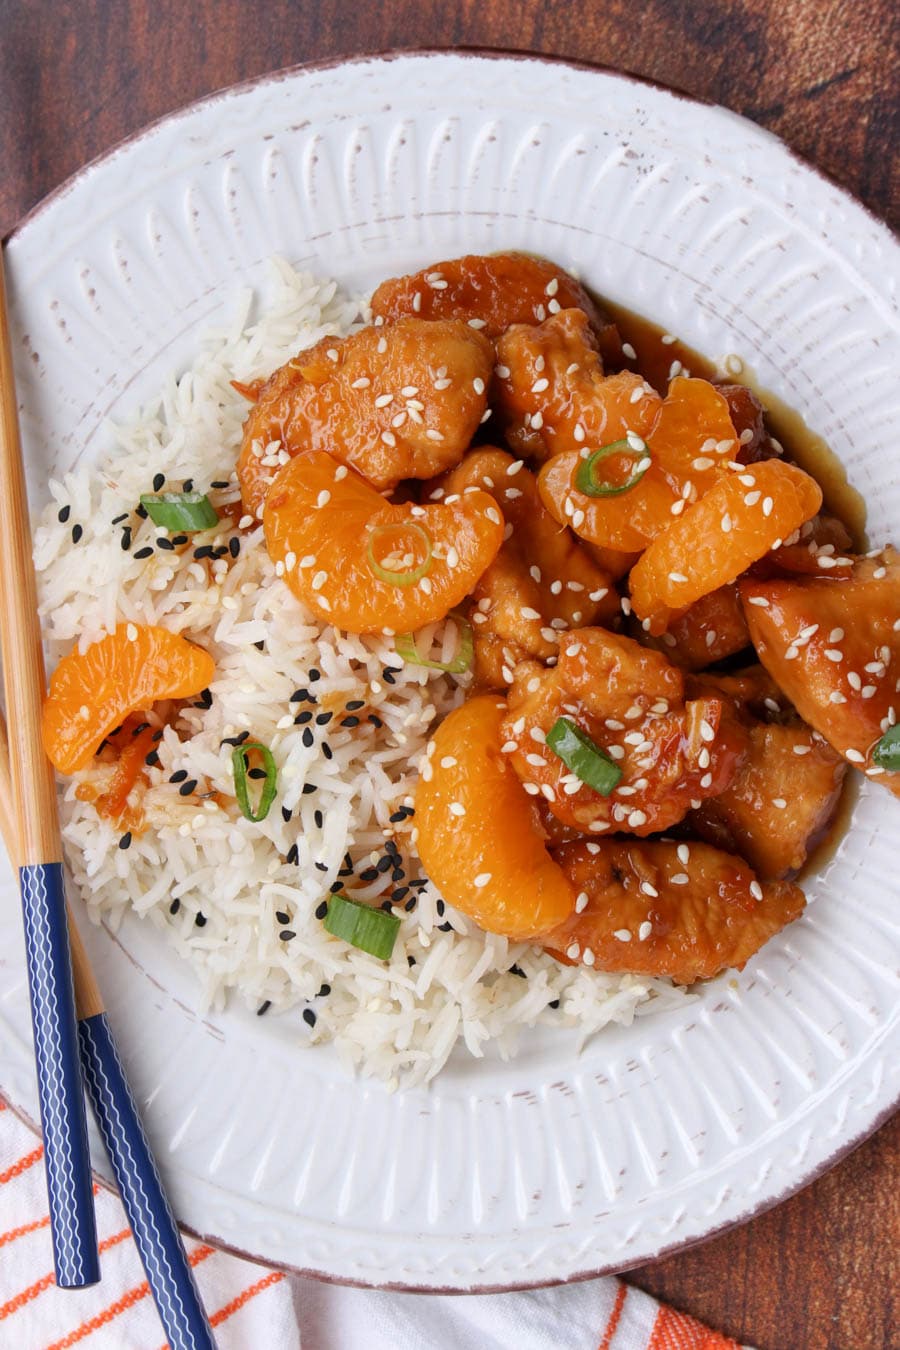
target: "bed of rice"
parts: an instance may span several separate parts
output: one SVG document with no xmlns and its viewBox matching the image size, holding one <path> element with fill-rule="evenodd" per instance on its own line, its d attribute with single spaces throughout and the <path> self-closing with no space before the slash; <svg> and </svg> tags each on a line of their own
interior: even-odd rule
<svg viewBox="0 0 900 1350">
<path fill-rule="evenodd" d="M 258 526 L 242 530 L 239 556 L 207 566 L 194 560 L 193 549 L 203 543 L 228 543 L 234 529 L 197 536 L 181 552 L 154 547 L 159 531 L 133 509 L 159 473 L 175 491 L 189 478 L 219 506 L 238 500 L 234 468 L 246 406 L 229 381 L 258 378 L 325 334 L 346 334 L 360 318 L 360 305 L 341 296 L 337 286 L 276 263 L 257 314 L 251 294 L 240 296 L 233 324 L 198 341 L 197 360 L 130 424 L 109 429 L 109 447 L 101 463 L 50 482 L 51 498 L 35 532 L 35 553 L 50 667 L 77 642 L 84 648 L 120 622 L 158 623 L 189 637 L 214 655 L 211 707 L 183 706 L 169 725 L 162 705 L 151 716 L 164 730 L 143 805 L 147 827 L 120 848 L 122 832 L 76 796 L 76 780 L 66 781 L 62 809 L 67 860 L 91 918 L 116 926 L 128 908 L 162 929 L 199 978 L 198 1005 L 220 1009 L 231 989 L 251 1007 L 295 1018 L 298 1046 L 332 1039 L 345 1064 L 394 1086 L 426 1081 L 439 1071 L 459 1041 L 476 1057 L 491 1040 L 504 1056 L 513 1053 L 522 1028 L 540 1023 L 572 1028 L 573 1048 L 604 1026 L 684 998 L 669 982 L 564 967 L 535 948 L 483 932 L 444 903 L 431 883 L 410 886 L 394 909 L 402 923 L 390 962 L 376 959 L 329 936 L 316 912 L 336 881 L 355 898 L 382 898 L 422 878 L 414 848 L 414 819 L 389 820 L 412 801 L 418 762 L 433 727 L 462 697 L 461 679 L 401 662 L 388 638 L 351 636 L 320 625 L 275 575 Z M 235 804 L 230 745 L 221 743 L 243 732 L 271 747 L 278 767 L 278 797 L 265 821 L 244 820 Z M 364 700 L 360 726 L 341 727 L 347 702 Z M 180 769 L 199 785 L 187 798 L 168 779 Z M 80 776 L 100 782 L 109 769 L 95 768 Z M 317 703 L 290 698 L 303 689 L 316 696 Z M 382 863 L 375 882 L 358 875 Z M 337 710 L 328 726 L 315 722 L 327 710 Z M 134 553 L 152 544 L 153 555 L 140 561 Z M 304 709 L 314 714 L 304 726 L 294 722 Z"/>
</svg>

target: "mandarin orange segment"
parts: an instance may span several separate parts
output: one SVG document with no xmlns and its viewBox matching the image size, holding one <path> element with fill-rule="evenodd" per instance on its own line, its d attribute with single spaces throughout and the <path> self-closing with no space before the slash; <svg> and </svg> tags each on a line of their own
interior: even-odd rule
<svg viewBox="0 0 900 1350">
<path fill-rule="evenodd" d="M 404 478 L 428 478 L 455 464 L 468 447 L 486 409 L 486 392 L 493 366 L 493 350 L 484 336 L 461 321 L 432 322 L 411 318 L 383 328 L 367 327 L 345 339 L 326 338 L 276 371 L 263 388 L 245 423 L 238 472 L 245 509 L 261 515 L 266 493 L 285 455 L 325 450 L 357 470 L 379 489 L 392 488 Z"/>
<path fill-rule="evenodd" d="M 63 658 L 52 675 L 42 714 L 42 739 L 47 756 L 61 773 L 70 774 L 85 769 L 105 737 L 131 713 L 148 709 L 158 700 L 190 698 L 208 687 L 216 671 L 212 657 L 201 648 L 162 627 L 129 623 L 121 625 L 81 653 L 76 649 Z"/>
<path fill-rule="evenodd" d="M 577 472 L 586 459 L 580 450 L 557 453 L 543 465 L 538 478 L 538 488 L 542 503 L 560 524 L 569 525 L 580 538 L 603 549 L 638 554 L 644 550 L 649 542 L 672 518 L 671 511 L 677 499 L 658 466 L 653 463 L 637 484 L 621 496 L 592 497 L 580 491 L 575 484 Z"/>
<path fill-rule="evenodd" d="M 529 940 L 565 921 L 574 908 L 575 893 L 546 850 L 537 813 L 502 751 L 501 725 L 506 708 L 505 701 L 490 694 L 472 698 L 446 717 L 437 729 L 421 774 L 415 797 L 418 850 L 424 869 L 446 900 L 485 929 L 518 940 Z"/>
<path fill-rule="evenodd" d="M 655 424 L 647 439 L 653 457 L 673 491 L 684 500 L 692 502 L 705 493 L 718 479 L 726 462 L 736 460 L 740 446 L 730 415 L 728 402 L 716 387 L 708 381 L 697 378 L 678 377 L 672 380 Z"/>
<path fill-rule="evenodd" d="M 664 630 L 673 611 L 681 611 L 708 593 L 731 582 L 814 515 L 822 502 L 822 492 L 815 480 L 794 465 L 768 459 L 723 477 L 697 502 L 672 521 L 651 543 L 630 573 L 631 599 L 636 615 L 656 632 Z"/>
<path fill-rule="evenodd" d="M 575 278 L 550 261 L 514 251 L 490 255 L 469 255 L 435 264 L 414 274 L 388 279 L 380 284 L 371 299 L 373 315 L 391 321 L 414 314 L 424 319 L 462 319 L 479 325 L 487 337 L 496 338 L 513 324 L 534 324 L 560 309 L 577 308 L 584 311 L 595 331 L 605 359 L 619 359 L 622 348 L 614 325 Z"/>
<path fill-rule="evenodd" d="M 541 943 L 566 962 L 577 962 L 603 970 L 672 978 L 682 985 L 714 976 L 726 968 L 741 968 L 765 942 L 802 913 L 805 902 L 802 890 L 786 881 L 761 883 L 745 861 L 702 843 L 607 841 L 592 844 L 570 843 L 553 854 L 575 891 L 584 897 L 580 907 L 558 930 L 544 935 Z"/>
<path fill-rule="evenodd" d="M 322 452 L 297 457 L 283 467 L 270 491 L 263 521 L 268 552 L 293 593 L 323 620 L 352 633 L 408 633 L 444 617 L 467 596 L 497 554 L 503 539 L 504 520 L 492 497 L 480 490 L 425 506 L 389 503 L 361 476 Z"/>
</svg>

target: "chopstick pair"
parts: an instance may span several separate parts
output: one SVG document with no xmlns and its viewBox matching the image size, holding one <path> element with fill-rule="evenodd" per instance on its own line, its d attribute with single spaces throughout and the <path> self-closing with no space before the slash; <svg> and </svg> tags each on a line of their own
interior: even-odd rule
<svg viewBox="0 0 900 1350">
<path fill-rule="evenodd" d="M 41 742 L 40 717 L 45 681 L 26 491 L 20 443 L 2 259 L 0 249 L 0 631 L 7 713 L 15 737 L 11 745 L 0 718 L 0 825 L 11 861 L 19 870 L 56 1284 L 75 1289 L 98 1282 L 100 1275 L 82 1080 L 87 1089 L 156 1305 L 172 1350 L 215 1350 L 215 1342 L 106 1018 L 102 998 L 74 923 L 68 924 L 55 779 Z"/>
</svg>

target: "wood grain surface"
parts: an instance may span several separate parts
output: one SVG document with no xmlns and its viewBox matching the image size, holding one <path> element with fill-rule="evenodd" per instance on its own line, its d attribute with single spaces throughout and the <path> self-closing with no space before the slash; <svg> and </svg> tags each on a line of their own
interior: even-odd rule
<svg viewBox="0 0 900 1350">
<path fill-rule="evenodd" d="M 892 225 L 900 228 L 900 7 L 895 0 L 616 0 L 565 3 L 531 0 L 398 0 L 349 6 L 336 0 L 259 0 L 255 5 L 234 0 L 0 0 L 0 234 L 6 234 L 33 204 L 80 166 L 147 122 L 212 90 L 286 65 L 397 48 L 475 46 L 525 49 L 623 69 L 730 107 L 773 131 Z M 631 1273 L 631 1281 L 759 1350 L 896 1350 L 900 1343 L 898 1308 L 900 1119 L 895 1118 L 867 1143 L 804 1191 L 737 1230 Z"/>
</svg>

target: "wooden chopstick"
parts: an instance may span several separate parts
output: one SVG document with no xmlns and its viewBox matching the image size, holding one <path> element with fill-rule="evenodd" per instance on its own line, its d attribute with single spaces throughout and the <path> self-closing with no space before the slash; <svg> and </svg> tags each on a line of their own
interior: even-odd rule
<svg viewBox="0 0 900 1350">
<path fill-rule="evenodd" d="M 53 770 L 43 751 L 40 722 L 45 680 L 30 530 L 2 262 L 0 256 L 0 629 L 7 716 L 14 733 L 10 764 L 39 1097 L 56 1280 L 57 1286 L 76 1288 L 97 1282 L 100 1277 L 85 1110 L 82 1086 L 62 869 L 62 850 Z"/>
</svg>

